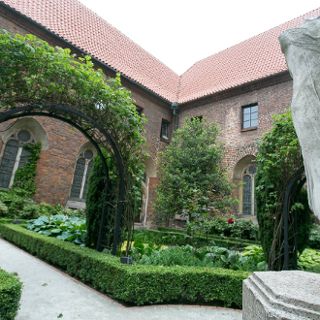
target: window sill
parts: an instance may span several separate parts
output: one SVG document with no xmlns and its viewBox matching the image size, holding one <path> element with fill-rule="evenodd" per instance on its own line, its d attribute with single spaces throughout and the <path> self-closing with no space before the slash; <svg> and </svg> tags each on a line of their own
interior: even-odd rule
<svg viewBox="0 0 320 320">
<path fill-rule="evenodd" d="M 242 127 L 241 132 L 244 132 L 256 130 L 259 128 L 257 127 L 252 127 L 248 128 L 243 128 Z"/>
<path fill-rule="evenodd" d="M 67 204 L 66 205 L 67 208 L 79 210 L 87 208 L 86 207 L 86 203 L 84 201 L 78 200 L 68 200 Z"/>
<path fill-rule="evenodd" d="M 161 137 L 160 136 L 160 141 L 167 143 L 169 143 L 169 138 Z"/>
</svg>

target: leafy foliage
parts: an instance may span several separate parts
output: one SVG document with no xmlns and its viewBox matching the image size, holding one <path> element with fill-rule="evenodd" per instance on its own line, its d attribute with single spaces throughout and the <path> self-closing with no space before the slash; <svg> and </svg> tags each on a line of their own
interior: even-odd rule
<svg viewBox="0 0 320 320">
<path fill-rule="evenodd" d="M 224 217 L 212 217 L 214 218 L 190 222 L 188 223 L 187 228 L 187 232 L 192 235 L 212 235 L 238 238 L 248 240 L 257 240 L 258 232 L 258 226 L 251 221 L 247 220 L 243 220 L 230 218 L 228 219 Z"/>
<path fill-rule="evenodd" d="M 21 295 L 22 288 L 22 284 L 15 275 L 6 272 L 0 269 L 0 320 L 14 320 L 17 313 L 19 307 L 19 303 Z"/>
<path fill-rule="evenodd" d="M 308 244 L 311 248 L 320 250 L 320 225 L 316 224 L 313 224 L 311 229 L 310 232 L 309 240 Z"/>
<path fill-rule="evenodd" d="M 59 214 L 58 215 L 48 216 L 41 216 L 35 220 L 31 220 L 27 225 L 27 229 L 38 233 L 43 235 L 55 237 L 61 240 L 72 242 L 79 245 L 84 245 L 84 242 L 86 234 L 86 228 L 85 219 L 80 217 L 72 216 L 72 217 Z"/>
<path fill-rule="evenodd" d="M 135 265 L 129 266 L 120 264 L 119 259 L 111 255 L 102 253 L 53 238 L 47 237 L 27 230 L 16 225 L 6 225 L 0 224 L 0 231 L 1 236 L 40 258 L 45 260 L 64 270 L 68 273 L 89 284 L 94 288 L 121 301 L 137 305 L 161 303 L 179 302 L 217 304 L 228 306 L 242 307 L 242 282 L 250 274 L 242 271 L 237 271 L 214 268 L 184 267 L 166 267 L 142 265 Z"/>
<path fill-rule="evenodd" d="M 73 210 L 64 208 L 59 204 L 54 206 L 43 202 L 41 203 L 37 203 L 29 197 L 29 193 L 23 189 L 17 188 L 7 190 L 0 190 L 0 217 L 3 217 L 17 219 L 34 219 L 40 216 L 45 215 L 63 214 L 66 215 L 76 215 L 80 216 L 84 214 L 80 211 Z"/>
<path fill-rule="evenodd" d="M 146 246 L 141 255 L 141 244 L 138 245 L 140 255 L 137 255 L 136 243 L 134 243 L 133 250 L 133 254 L 138 264 L 169 266 L 197 266 L 229 269 L 247 271 L 266 270 L 266 265 L 264 262 L 263 252 L 260 246 L 249 246 L 242 252 L 234 250 L 230 250 L 224 247 L 212 246 L 206 246 L 198 248 L 195 248 L 189 245 L 184 246 L 162 247 L 154 247 Z"/>
<path fill-rule="evenodd" d="M 256 185 L 257 209 L 261 241 L 268 264 L 270 270 L 281 270 L 283 265 L 283 248 L 282 243 L 283 239 L 282 216 L 283 200 L 286 185 L 291 177 L 303 164 L 301 152 L 297 136 L 296 135 L 290 112 L 284 114 L 275 116 L 272 130 L 264 136 L 259 146 L 259 151 L 257 157 L 257 181 Z M 291 226 L 297 226 L 296 229 L 290 229 L 289 232 L 291 236 L 289 243 L 291 249 L 290 258 L 290 268 L 296 269 L 297 263 L 297 254 L 296 249 L 299 253 L 304 249 L 308 239 L 310 220 L 310 211 L 308 207 L 306 192 L 302 192 L 295 200 L 295 204 L 291 208 L 290 216 Z M 296 238 L 298 243 L 294 243 Z"/>
<path fill-rule="evenodd" d="M 155 202 L 155 207 L 158 220 L 166 223 L 177 214 L 186 216 L 191 221 L 209 213 L 217 213 L 226 212 L 230 207 L 231 201 L 230 197 L 231 188 L 222 169 L 221 161 L 223 153 L 221 145 L 217 141 L 218 130 L 216 124 L 205 124 L 199 119 L 187 120 L 183 126 L 175 131 L 171 142 L 161 155 L 159 174 L 160 179 Z"/>
<path fill-rule="evenodd" d="M 126 215 L 121 221 L 128 224 L 127 229 L 131 229 L 133 219 L 131 209 L 134 205 L 132 195 L 133 182 L 140 172 L 144 162 L 142 148 L 145 140 L 143 135 L 145 118 L 138 115 L 130 92 L 121 85 L 120 76 L 107 79 L 102 70 L 96 70 L 89 56 L 77 57 L 69 50 L 51 46 L 47 43 L 32 35 L 12 35 L 4 31 L 0 35 L 0 54 L 1 58 L 0 65 L 1 72 L 0 83 L 0 110 L 31 104 L 43 107 L 51 104 L 58 105 L 65 105 L 80 111 L 94 121 L 97 127 L 103 128 L 117 144 L 125 170 L 124 174 L 126 186 Z M 107 151 L 114 158 L 112 146 Z"/>
<path fill-rule="evenodd" d="M 299 260 L 298 265 L 300 269 L 307 271 L 320 273 L 320 252 L 319 250 L 309 249 L 305 249 L 301 255 L 299 256 Z"/>
<path fill-rule="evenodd" d="M 37 163 L 39 159 L 41 150 L 41 143 L 35 144 L 27 144 L 22 147 L 26 149 L 30 152 L 29 153 L 28 161 L 21 167 L 16 170 L 14 181 L 13 188 L 18 188 L 24 190 L 29 197 L 33 196 L 36 190 L 35 178 L 36 176 Z"/>
<path fill-rule="evenodd" d="M 205 235 L 193 234 L 189 235 L 184 232 L 172 231 L 164 231 L 148 229 L 141 230 L 135 230 L 134 237 L 134 241 L 136 241 L 150 244 L 163 245 L 176 245 L 183 246 L 188 244 L 197 247 L 206 246 L 208 245 L 225 247 L 231 249 L 240 249 L 246 246 L 257 243 L 256 242 L 247 240 L 243 240 L 239 241 L 239 239 L 235 238 L 209 235 Z"/>
</svg>

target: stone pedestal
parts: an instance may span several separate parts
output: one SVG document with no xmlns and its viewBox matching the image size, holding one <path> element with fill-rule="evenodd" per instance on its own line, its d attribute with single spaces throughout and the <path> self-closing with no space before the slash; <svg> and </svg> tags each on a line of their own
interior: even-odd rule
<svg viewBox="0 0 320 320">
<path fill-rule="evenodd" d="M 282 271 L 280 272 L 257 272 L 244 281 L 243 286 L 243 320 L 320 320 L 320 274 L 311 273 L 299 271 Z"/>
</svg>

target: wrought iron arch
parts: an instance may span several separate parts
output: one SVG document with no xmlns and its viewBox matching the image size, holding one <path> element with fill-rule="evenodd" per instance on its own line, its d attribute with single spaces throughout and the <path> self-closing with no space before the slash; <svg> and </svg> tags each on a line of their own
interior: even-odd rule
<svg viewBox="0 0 320 320">
<path fill-rule="evenodd" d="M 296 241 L 296 237 L 295 233 L 290 236 L 294 236 L 294 243 L 293 247 L 290 247 L 289 240 L 289 234 L 290 226 L 296 222 L 290 220 L 290 211 L 293 201 L 295 197 L 301 190 L 306 181 L 305 171 L 302 165 L 289 180 L 286 187 L 283 202 L 283 213 L 282 211 L 283 219 L 283 235 L 284 233 L 283 242 L 283 246 L 284 250 L 283 252 L 284 256 L 283 263 L 283 270 L 287 270 L 290 268 L 289 263 L 289 255 L 292 254 L 296 255 L 297 248 Z"/>
<path fill-rule="evenodd" d="M 116 254 L 121 237 L 121 229 L 122 219 L 125 209 L 126 190 L 125 169 L 123 159 L 116 140 L 106 127 L 99 120 L 89 116 L 72 106 L 56 104 L 29 104 L 1 111 L 0 112 L 0 123 L 9 120 L 29 116 L 44 116 L 57 119 L 69 124 L 77 129 L 93 144 L 102 160 L 103 166 L 107 176 L 108 172 L 108 168 L 106 164 L 106 160 L 100 148 L 104 147 L 112 151 L 118 172 L 119 178 L 119 183 L 117 203 L 117 209 L 115 217 L 114 230 L 114 236 L 112 250 L 112 254 Z M 106 210 L 103 210 L 101 218 L 98 240 L 97 246 L 97 250 L 101 251 L 104 247 L 103 243 L 106 235 L 104 233 L 104 226 L 106 222 Z"/>
</svg>

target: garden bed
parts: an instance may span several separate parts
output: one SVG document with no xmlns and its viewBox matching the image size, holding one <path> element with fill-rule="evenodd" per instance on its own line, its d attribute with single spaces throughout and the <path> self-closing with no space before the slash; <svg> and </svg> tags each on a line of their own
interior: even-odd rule
<svg viewBox="0 0 320 320">
<path fill-rule="evenodd" d="M 0 320 L 12 320 L 14 319 L 19 307 L 19 303 L 21 295 L 22 284 L 17 277 L 4 271 L 0 269 Z"/>
<path fill-rule="evenodd" d="M 56 239 L 34 233 L 16 225 L 2 224 L 0 228 L 0 235 L 4 238 L 31 253 L 89 284 L 98 290 L 124 302 L 136 305 L 163 303 L 193 303 L 232 306 L 240 308 L 242 303 L 242 281 L 249 276 L 248 272 L 214 268 L 192 267 L 168 267 L 141 265 L 124 265 L 119 262 L 119 258 L 82 247 Z"/>
<path fill-rule="evenodd" d="M 189 244 L 196 247 L 200 247 L 213 243 L 218 246 L 229 248 L 235 248 L 240 249 L 253 244 L 259 244 L 258 241 L 238 239 L 238 238 L 227 237 L 207 235 L 208 236 L 191 236 L 186 233 L 182 231 L 157 230 L 149 229 L 139 229 L 135 231 L 134 240 L 138 240 L 147 243 L 152 243 L 160 245 L 184 245 Z"/>
</svg>

